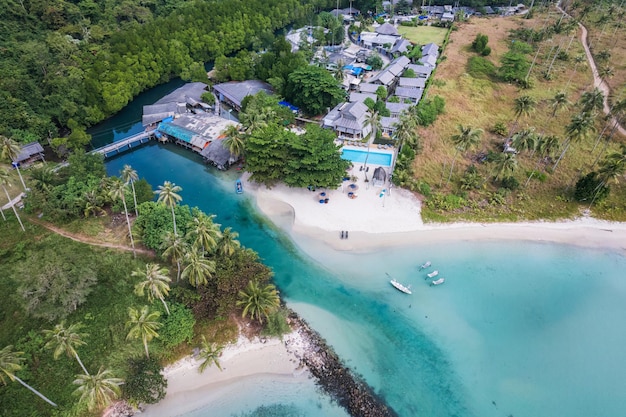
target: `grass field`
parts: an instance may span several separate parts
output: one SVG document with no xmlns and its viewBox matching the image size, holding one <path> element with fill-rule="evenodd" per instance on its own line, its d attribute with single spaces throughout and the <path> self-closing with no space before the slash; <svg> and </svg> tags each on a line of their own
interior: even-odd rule
<svg viewBox="0 0 626 417">
<path fill-rule="evenodd" d="M 430 43 L 434 43 L 441 47 L 445 38 L 446 33 L 448 29 L 429 26 L 419 26 L 415 27 L 403 26 L 398 26 L 398 32 L 413 43 L 422 45 Z"/>
<path fill-rule="evenodd" d="M 539 163 L 539 158 L 531 152 L 520 152 L 517 156 L 517 168 L 513 176 L 522 185 L 515 191 L 507 193 L 504 201 L 494 203 L 494 196 L 499 190 L 498 181 L 493 181 L 495 164 L 480 161 L 480 155 L 501 153 L 505 137 L 492 133 L 495 123 L 503 123 L 509 131 L 531 128 L 544 135 L 556 135 L 562 144 L 565 138 L 564 128 L 580 110 L 576 103 L 583 92 L 589 90 L 592 83 L 591 73 L 586 62 L 576 66 L 571 58 L 583 53 L 579 37 L 571 38 L 571 34 L 554 35 L 552 39 L 538 45 L 539 51 L 531 76 L 533 88 L 522 90 L 517 86 L 494 79 L 476 78 L 467 73 L 467 62 L 474 54 L 469 45 L 478 33 L 487 34 L 492 51 L 488 59 L 498 68 L 502 56 L 508 49 L 510 31 L 523 26 L 533 28 L 553 24 L 558 15 L 547 16 L 538 13 L 535 19 L 505 18 L 475 19 L 459 25 L 459 30 L 453 31 L 428 93 L 429 97 L 440 95 L 446 102 L 445 111 L 433 125 L 420 131 L 424 150 L 414 161 L 415 178 L 428 183 L 435 194 L 461 197 L 466 202 L 460 207 L 444 210 L 431 210 L 426 205 L 422 213 L 425 220 L 444 221 L 466 220 L 491 221 L 569 218 L 588 208 L 588 204 L 578 204 L 572 197 L 574 186 L 578 178 L 592 170 L 592 161 L 597 157 L 616 150 L 620 139 L 616 138 L 607 151 L 595 144 L 605 124 L 601 115 L 596 118 L 596 131 L 587 138 L 571 146 L 555 173 L 551 171 L 553 161 Z M 610 197 L 604 202 L 593 207 L 593 216 L 614 220 L 626 220 L 625 184 L 613 183 Z M 455 149 L 450 137 L 458 133 L 458 125 L 483 129 L 482 140 L 476 148 L 458 155 L 450 183 L 446 182 L 455 156 Z M 466 190 L 460 188 L 461 179 L 469 165 L 475 165 L 479 173 L 486 181 L 483 188 Z M 523 95 L 529 95 L 537 101 L 536 109 L 531 115 L 523 116 L 515 123 L 514 100 Z M 552 116 L 551 100 L 558 91 L 566 91 L 571 105 Z M 567 45 L 572 42 L 568 50 L 569 60 L 553 60 L 550 54 L 558 45 Z M 528 172 L 538 167 L 544 173 L 541 180 L 534 179 L 525 186 Z M 542 74 L 554 63 L 551 80 L 546 80 Z"/>
</svg>

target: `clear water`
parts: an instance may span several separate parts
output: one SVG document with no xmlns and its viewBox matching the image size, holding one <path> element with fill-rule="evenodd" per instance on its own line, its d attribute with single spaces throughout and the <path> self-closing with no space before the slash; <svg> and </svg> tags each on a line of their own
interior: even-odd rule
<svg viewBox="0 0 626 417">
<path fill-rule="evenodd" d="M 621 254 L 559 245 L 506 242 L 460 242 L 452 244 L 389 248 L 365 254 L 333 252 L 314 242 L 299 238 L 300 249 L 284 234 L 256 213 L 248 196 L 234 194 L 235 173 L 221 174 L 202 164 L 199 157 L 178 147 L 150 144 L 107 162 L 109 174 L 117 174 L 124 164 L 130 164 L 155 187 L 167 180 L 182 186 L 183 203 L 217 214 L 217 221 L 240 232 L 242 244 L 259 252 L 264 261 L 274 269 L 276 282 L 289 305 L 311 323 L 353 369 L 367 380 L 401 416 L 534 416 L 624 416 L 626 397 L 623 393 L 626 364 L 622 351 L 626 343 L 626 281 L 622 272 L 626 269 L 626 258 Z M 254 386 L 242 388 L 246 395 L 229 395 L 195 415 L 282 415 L 307 416 L 332 415 L 319 411 L 318 404 L 329 402 L 322 395 L 297 384 L 284 384 L 276 396 L 244 407 L 240 398 L 250 395 L 264 398 Z M 430 288 L 417 266 L 429 259 L 447 282 L 442 286 Z M 394 290 L 389 284 L 390 276 L 413 287 L 412 297 Z M 299 391 L 308 402 L 293 406 L 293 398 Z"/>
<path fill-rule="evenodd" d="M 353 149 L 347 149 L 343 148 L 342 151 L 342 158 L 350 161 L 360 163 L 364 163 L 367 157 L 367 162 L 373 165 L 391 166 L 392 158 L 392 154 L 388 153 L 373 152 L 371 151 L 369 152 L 361 150 Z"/>
</svg>

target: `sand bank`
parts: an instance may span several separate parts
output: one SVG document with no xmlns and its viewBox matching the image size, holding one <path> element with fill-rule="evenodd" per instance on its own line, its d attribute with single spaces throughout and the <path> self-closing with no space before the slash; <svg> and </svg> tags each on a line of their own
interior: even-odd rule
<svg viewBox="0 0 626 417">
<path fill-rule="evenodd" d="M 597 248 L 608 248 L 626 251 L 626 223 L 602 221 L 587 217 L 556 222 L 480 223 L 424 224 L 420 218 L 421 204 L 414 194 L 402 189 L 377 187 L 364 187 L 364 182 L 358 181 L 358 197 L 353 199 L 348 197 L 349 188 L 347 183 L 341 188 L 334 190 L 319 190 L 313 191 L 298 189 L 291 189 L 281 184 L 271 189 L 249 183 L 246 189 L 254 193 L 258 208 L 280 226 L 286 229 L 301 246 L 311 245 L 310 238 L 339 250 L 354 251 L 367 251 L 386 246 L 435 243 L 451 241 L 492 240 L 541 241 Z M 323 204 L 319 203 L 321 191 L 329 201 Z M 349 231 L 349 239 L 341 239 L 341 231 Z"/>
<path fill-rule="evenodd" d="M 286 335 L 284 343 L 278 339 L 261 340 L 257 338 L 249 340 L 241 335 L 237 343 L 226 347 L 220 359 L 221 371 L 214 365 L 206 369 L 203 373 L 199 373 L 198 369 L 201 362 L 191 357 L 187 357 L 164 369 L 164 374 L 168 382 L 166 398 L 157 404 L 147 406 L 141 415 L 151 417 L 171 417 L 187 413 L 205 406 L 218 398 L 231 387 L 239 383 L 244 379 L 262 375 L 270 375 L 274 378 L 284 378 L 297 380 L 309 378 L 308 372 L 299 365 L 300 361 L 296 355 L 297 347 L 304 343 L 297 332 Z M 290 347 L 289 351 L 286 345 L 287 341 Z"/>
</svg>

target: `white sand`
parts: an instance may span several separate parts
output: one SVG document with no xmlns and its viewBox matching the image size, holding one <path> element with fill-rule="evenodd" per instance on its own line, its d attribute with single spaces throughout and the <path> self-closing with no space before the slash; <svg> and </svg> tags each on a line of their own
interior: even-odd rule
<svg viewBox="0 0 626 417">
<path fill-rule="evenodd" d="M 201 362 L 191 357 L 185 358 L 166 368 L 163 372 L 168 382 L 166 397 L 159 404 L 147 406 L 141 415 L 152 417 L 170 417 L 187 413 L 205 406 L 215 400 L 230 384 L 235 385 L 245 378 L 260 375 L 271 375 L 275 377 L 302 378 L 309 378 L 306 370 L 299 367 L 298 352 L 303 349 L 304 343 L 299 333 L 293 332 L 285 337 L 283 343 L 278 339 L 270 339 L 263 341 L 256 338 L 251 341 L 241 336 L 236 344 L 227 346 L 224 351 L 219 361 L 223 372 L 213 365 L 209 367 L 202 373 L 197 372 Z M 289 351 L 286 346 L 286 342 L 289 346 Z"/>
<path fill-rule="evenodd" d="M 258 208 L 280 226 L 287 229 L 301 246 L 307 246 L 303 236 L 320 241 L 338 250 L 364 251 L 383 246 L 466 240 L 520 240 L 562 243 L 588 247 L 610 248 L 626 251 L 626 223 L 602 221 L 587 217 L 557 222 L 482 223 L 424 224 L 420 216 L 421 203 L 413 193 L 401 189 L 384 187 L 387 191 L 384 197 L 380 197 L 382 187 L 365 187 L 362 178 L 358 181 L 358 199 L 347 198 L 347 189 L 309 191 L 300 189 L 292 189 L 280 184 L 272 189 L 248 183 L 245 189 L 254 192 Z M 319 191 L 325 191 L 329 200 L 329 204 L 319 204 Z M 349 230 L 349 239 L 340 239 L 341 230 Z"/>
</svg>

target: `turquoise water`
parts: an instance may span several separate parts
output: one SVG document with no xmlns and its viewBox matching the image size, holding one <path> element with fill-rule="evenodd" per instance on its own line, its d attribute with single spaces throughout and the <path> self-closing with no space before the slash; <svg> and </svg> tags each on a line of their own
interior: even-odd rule
<svg viewBox="0 0 626 417">
<path fill-rule="evenodd" d="M 373 165 L 391 166 L 392 160 L 392 154 L 388 153 L 373 152 L 371 151 L 369 152 L 361 150 L 353 149 L 347 149 L 343 148 L 342 151 L 342 158 L 350 161 L 360 163 L 364 163 L 367 157 L 367 162 Z"/>
<path fill-rule="evenodd" d="M 181 148 L 151 144 L 106 162 L 109 174 L 117 174 L 124 164 L 130 164 L 155 187 L 167 179 L 183 187 L 183 202 L 217 215 L 217 222 L 238 230 L 243 244 L 256 250 L 275 271 L 275 280 L 287 302 L 322 334 L 350 366 L 370 383 L 401 416 L 535 416 L 621 416 L 626 408 L 626 397 L 622 394 L 626 367 L 622 350 L 626 343 L 626 283 L 621 272 L 626 268 L 626 258 L 618 253 L 538 243 L 490 242 L 464 242 L 383 249 L 368 253 L 336 253 L 310 241 L 299 240 L 306 253 L 294 246 L 289 237 L 255 214 L 248 196 L 234 194 L 234 172 L 223 175 L 202 164 L 199 157 Z M 306 385 L 286 384 L 272 390 L 279 394 L 268 398 L 253 386 L 241 391 L 261 400 L 245 406 L 231 394 L 190 416 L 227 415 L 271 415 L 308 416 L 333 415 L 318 408 L 329 401 Z M 416 267 L 428 259 L 446 280 L 446 285 L 431 288 Z M 398 292 L 389 285 L 390 276 L 413 287 L 412 297 Z M 293 403 L 299 392 L 303 403 Z"/>
</svg>

